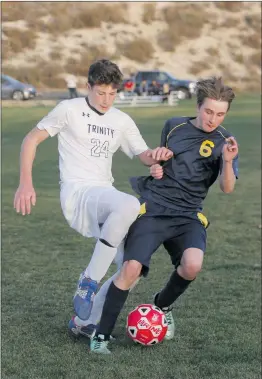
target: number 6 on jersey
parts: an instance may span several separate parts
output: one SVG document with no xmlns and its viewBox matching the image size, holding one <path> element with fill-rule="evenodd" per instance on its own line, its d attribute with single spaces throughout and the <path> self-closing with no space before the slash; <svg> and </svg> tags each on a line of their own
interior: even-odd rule
<svg viewBox="0 0 262 379">
<path fill-rule="evenodd" d="M 215 146 L 213 142 L 209 140 L 204 140 L 206 141 L 203 141 L 200 147 L 199 152 L 201 156 L 205 157 L 209 157 L 212 153 L 212 148 L 214 148 L 214 146 Z"/>
</svg>

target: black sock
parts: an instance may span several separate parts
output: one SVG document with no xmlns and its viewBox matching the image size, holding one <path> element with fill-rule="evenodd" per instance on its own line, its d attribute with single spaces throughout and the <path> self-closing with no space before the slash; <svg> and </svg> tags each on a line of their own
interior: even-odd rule
<svg viewBox="0 0 262 379">
<path fill-rule="evenodd" d="M 159 307 L 159 308 L 163 308 L 168 307 L 173 304 L 178 297 L 186 290 L 188 286 L 194 279 L 192 280 L 187 280 L 181 277 L 177 272 L 177 270 L 175 270 L 172 274 L 167 284 L 157 296 L 156 298 L 155 305 Z"/>
<path fill-rule="evenodd" d="M 103 308 L 101 319 L 99 323 L 99 327 L 96 333 L 97 337 L 100 333 L 105 336 L 105 339 L 109 339 L 114 327 L 118 317 L 121 311 L 128 296 L 129 290 L 122 290 L 115 286 L 116 285 L 112 282 L 108 290 Z"/>
</svg>

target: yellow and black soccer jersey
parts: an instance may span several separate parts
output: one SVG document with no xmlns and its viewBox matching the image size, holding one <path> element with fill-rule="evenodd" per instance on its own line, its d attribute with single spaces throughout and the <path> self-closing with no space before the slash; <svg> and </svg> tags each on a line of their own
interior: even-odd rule
<svg viewBox="0 0 262 379">
<path fill-rule="evenodd" d="M 222 149 L 225 143 L 225 139 L 232 136 L 226 129 L 221 126 L 209 133 L 195 127 L 190 120 L 195 119 L 192 117 L 185 117 L 181 118 L 173 118 L 167 121 L 162 132 L 161 141 L 161 146 L 165 146 L 175 154 L 172 158 L 163 164 L 164 173 L 162 180 L 154 179 L 152 176 L 132 178 L 130 180 L 132 187 L 142 198 L 154 201 L 159 204 L 178 211 L 198 211 L 202 210 L 202 203 L 206 196 L 210 187 L 216 180 L 222 169 Z M 238 158 L 236 157 L 233 162 L 233 167 L 236 177 L 238 176 Z"/>
</svg>

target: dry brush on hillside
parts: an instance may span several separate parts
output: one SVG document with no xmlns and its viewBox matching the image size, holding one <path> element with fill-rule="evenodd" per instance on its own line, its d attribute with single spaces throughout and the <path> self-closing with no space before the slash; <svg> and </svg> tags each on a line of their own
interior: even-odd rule
<svg viewBox="0 0 262 379">
<path fill-rule="evenodd" d="M 257 82 L 257 90 L 260 86 L 261 64 L 261 4 L 241 2 L 173 3 L 147 3 L 43 2 L 2 2 L 2 45 L 3 71 L 21 80 L 29 79 L 31 83 L 40 86 L 52 86 L 56 87 L 64 85 L 64 76 L 69 73 L 85 78 L 91 62 L 99 58 L 106 57 L 116 61 L 126 73 L 139 69 L 161 69 L 169 71 L 176 75 L 192 78 L 217 73 L 222 74 L 233 83 L 244 84 L 246 90 Z"/>
</svg>

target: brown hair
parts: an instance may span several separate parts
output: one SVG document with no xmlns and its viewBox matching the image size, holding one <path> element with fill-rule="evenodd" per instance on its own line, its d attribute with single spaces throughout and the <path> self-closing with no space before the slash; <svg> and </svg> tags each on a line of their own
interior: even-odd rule
<svg viewBox="0 0 262 379">
<path fill-rule="evenodd" d="M 123 76 L 118 66 L 114 63 L 109 60 L 105 59 L 100 59 L 92 64 L 89 69 L 88 76 L 88 82 L 91 86 L 92 87 L 95 85 L 111 85 L 115 88 L 119 88 L 122 82 L 123 78 Z"/>
<path fill-rule="evenodd" d="M 228 102 L 228 110 L 229 110 L 231 103 L 235 97 L 235 95 L 231 87 L 225 85 L 222 80 L 222 77 L 211 77 L 211 78 L 199 80 L 196 85 L 196 94 L 198 107 L 202 107 L 201 106 L 204 102 L 205 98 L 210 98 L 219 101 L 223 101 Z"/>
</svg>

